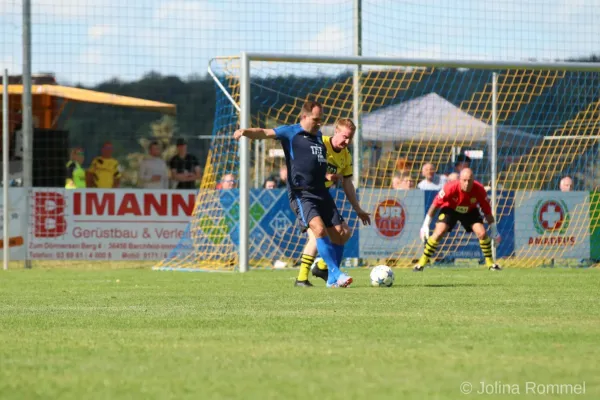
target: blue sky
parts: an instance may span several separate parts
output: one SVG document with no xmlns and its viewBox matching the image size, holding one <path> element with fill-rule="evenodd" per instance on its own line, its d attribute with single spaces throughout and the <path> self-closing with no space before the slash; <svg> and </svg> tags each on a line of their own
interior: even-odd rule
<svg viewBox="0 0 600 400">
<path fill-rule="evenodd" d="M 352 0 L 33 0 L 33 72 L 54 72 L 62 83 L 94 84 L 115 77 L 125 80 L 134 80 L 151 70 L 183 77 L 205 73 L 208 61 L 212 56 L 238 54 L 241 50 L 342 55 L 352 55 Z M 364 54 L 385 56 L 493 60 L 551 59 L 600 54 L 600 0 L 496 0 L 488 2 L 480 0 L 363 0 Z M 9 68 L 11 73 L 21 73 L 21 0 L 0 0 L 0 68 Z"/>
</svg>

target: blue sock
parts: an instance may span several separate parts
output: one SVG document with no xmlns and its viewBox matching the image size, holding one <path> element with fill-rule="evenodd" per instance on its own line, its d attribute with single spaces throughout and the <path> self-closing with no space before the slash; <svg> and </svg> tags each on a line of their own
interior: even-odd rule
<svg viewBox="0 0 600 400">
<path fill-rule="evenodd" d="M 327 236 L 322 238 L 317 238 L 317 246 L 318 252 L 326 263 L 328 267 L 329 272 L 328 277 L 328 283 L 336 282 L 339 277 L 341 273 L 339 269 L 339 263 L 337 259 L 337 253 L 336 249 Z"/>
<path fill-rule="evenodd" d="M 341 267 L 341 265 L 343 258 L 344 245 L 332 244 L 336 251 L 336 259 L 339 266 Z"/>
</svg>

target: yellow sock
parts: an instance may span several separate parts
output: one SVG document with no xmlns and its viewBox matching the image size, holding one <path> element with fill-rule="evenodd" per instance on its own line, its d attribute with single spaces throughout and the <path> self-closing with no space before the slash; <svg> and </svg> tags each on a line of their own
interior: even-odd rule
<svg viewBox="0 0 600 400">
<path fill-rule="evenodd" d="M 491 240 L 488 236 L 484 239 L 479 241 L 482 252 L 485 258 L 485 262 L 487 267 L 494 265 L 494 261 L 492 255 L 492 247 Z"/>
<path fill-rule="evenodd" d="M 310 267 L 314 261 L 315 257 L 311 256 L 312 255 L 303 254 L 301 258 L 301 264 L 297 280 L 300 281 L 304 281 L 308 280 L 309 276 Z"/>
<path fill-rule="evenodd" d="M 321 258 L 317 263 L 317 265 L 318 269 L 323 270 L 327 270 L 328 267 L 327 266 L 326 262 Z"/>
<path fill-rule="evenodd" d="M 434 254 L 439 244 L 439 242 L 431 238 L 429 238 L 426 243 L 424 249 L 423 254 L 418 261 L 418 265 L 424 267 L 429 262 L 431 257 L 433 257 Z"/>
</svg>

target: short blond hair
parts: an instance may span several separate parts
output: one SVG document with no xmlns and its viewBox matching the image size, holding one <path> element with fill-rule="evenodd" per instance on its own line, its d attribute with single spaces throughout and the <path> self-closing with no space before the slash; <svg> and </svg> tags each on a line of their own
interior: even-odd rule
<svg viewBox="0 0 600 400">
<path fill-rule="evenodd" d="M 356 127 L 350 118 L 341 118 L 336 121 L 335 122 L 335 129 L 340 128 L 346 128 L 351 129 L 352 133 L 356 132 Z"/>
</svg>

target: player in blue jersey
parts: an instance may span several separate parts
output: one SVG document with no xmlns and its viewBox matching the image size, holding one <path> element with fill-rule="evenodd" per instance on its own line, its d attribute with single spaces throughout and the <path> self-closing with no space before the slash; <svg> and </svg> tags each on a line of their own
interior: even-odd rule
<svg viewBox="0 0 600 400">
<path fill-rule="evenodd" d="M 344 191 L 346 197 L 358 217 L 365 226 L 371 223 L 370 214 L 361 208 L 352 179 L 353 173 L 353 160 L 348 148 L 354 137 L 357 128 L 351 119 L 341 118 L 335 122 L 333 136 L 322 136 L 327 152 L 328 172 L 326 176 L 326 187 L 330 188 L 336 185 Z M 313 286 L 308 279 L 311 270 L 313 275 L 327 282 L 328 278 L 328 270 L 327 265 L 322 258 L 315 259 L 317 252 L 316 239 L 309 228 L 308 233 L 309 239 L 304 248 L 301 258 L 301 262 L 295 286 Z"/>
<path fill-rule="evenodd" d="M 256 128 L 240 129 L 235 131 L 234 136 L 236 140 L 245 137 L 252 139 L 278 139 L 282 145 L 288 171 L 288 180 L 287 187 L 291 207 L 295 213 L 304 232 L 310 228 L 317 240 L 317 250 L 329 268 L 327 287 L 347 287 L 353 282 L 352 278 L 339 270 L 345 244 L 351 235 L 348 225 L 344 222 L 330 193 L 326 186 L 327 162 L 327 152 L 320 129 L 323 117 L 323 107 L 318 102 L 306 101 L 303 106 L 300 115 L 300 123 L 292 125 L 284 125 L 274 129 Z"/>
</svg>

